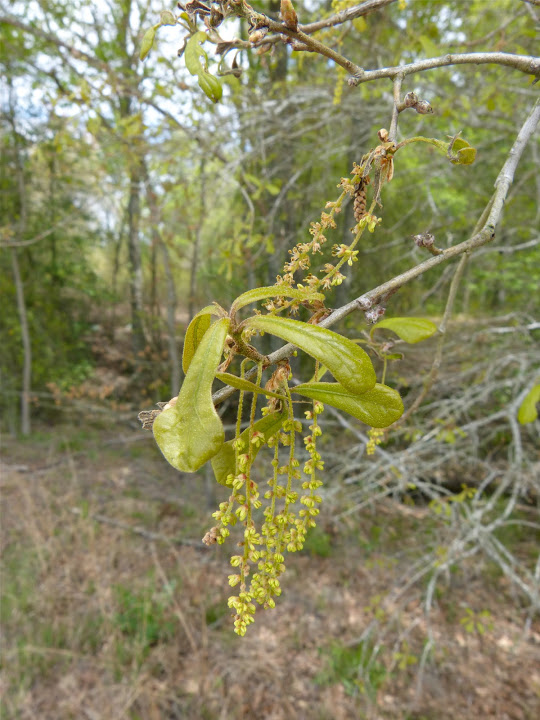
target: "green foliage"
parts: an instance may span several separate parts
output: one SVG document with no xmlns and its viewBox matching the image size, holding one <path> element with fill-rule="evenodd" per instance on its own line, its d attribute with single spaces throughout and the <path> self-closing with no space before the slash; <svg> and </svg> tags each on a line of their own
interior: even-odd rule
<svg viewBox="0 0 540 720">
<path fill-rule="evenodd" d="M 138 592 L 128 587 L 119 584 L 115 588 L 115 600 L 117 608 L 114 618 L 114 624 L 126 640 L 137 645 L 139 663 L 143 661 L 153 646 L 160 642 L 172 637 L 175 630 L 175 622 L 168 617 L 167 610 L 168 602 L 167 598 L 159 598 L 148 589 L 144 589 Z M 117 655 L 121 662 L 125 653 L 122 644 L 117 643 Z"/>
<path fill-rule="evenodd" d="M 373 656 L 373 649 L 368 640 L 351 647 L 336 643 L 323 652 L 326 656 L 326 667 L 316 678 L 317 683 L 323 685 L 330 685 L 341 682 L 348 695 L 366 694 L 373 699 L 377 692 L 383 685 L 389 674 L 382 662 Z"/>
<path fill-rule="evenodd" d="M 470 608 L 466 608 L 464 616 L 460 618 L 460 623 L 468 634 L 473 634 L 484 635 L 487 631 L 491 631 L 494 627 L 490 611 L 484 610 L 477 612 Z"/>
<path fill-rule="evenodd" d="M 196 314 L 188 326 L 184 338 L 182 364 L 184 372 L 187 373 L 192 360 L 199 345 L 209 327 L 210 327 L 212 314 L 216 314 L 216 308 L 213 306 L 208 306 Z"/>
<path fill-rule="evenodd" d="M 282 286 L 273 286 L 269 287 L 264 287 L 256 288 L 240 295 L 233 303 L 231 307 L 231 314 L 233 315 L 242 308 L 250 304 L 272 297 L 280 298 L 285 297 L 307 302 L 312 302 L 315 300 L 323 301 L 325 296 L 321 293 L 308 293 L 305 289 Z"/>
<path fill-rule="evenodd" d="M 176 404 L 164 410 L 154 421 L 153 430 L 156 441 L 169 463 L 179 470 L 187 472 L 195 472 L 219 451 L 224 441 L 224 432 L 222 423 L 215 409 L 212 399 L 212 385 L 221 356 L 229 325 L 228 318 L 223 318 L 214 323 L 203 337 L 193 357 Z"/>
<path fill-rule="evenodd" d="M 323 558 L 327 558 L 331 556 L 333 552 L 332 542 L 332 538 L 330 534 L 322 530 L 317 526 L 308 533 L 304 545 L 305 550 L 315 556 Z"/>
<path fill-rule="evenodd" d="M 187 69 L 193 75 L 197 76 L 199 85 L 205 94 L 215 103 L 221 99 L 223 90 L 222 86 L 219 80 L 208 72 L 208 57 L 205 51 L 201 46 L 207 39 L 206 32 L 200 31 L 193 34 L 186 43 L 184 54 Z"/>
<path fill-rule="evenodd" d="M 518 411 L 518 421 L 522 424 L 533 422 L 538 418 L 538 412 L 536 406 L 540 401 L 540 384 L 533 386 L 522 402 Z"/>
<path fill-rule="evenodd" d="M 417 343 L 430 337 L 437 332 L 437 325 L 429 320 L 421 318 L 386 318 L 373 326 L 370 332 L 372 338 L 376 329 L 389 329 L 396 333 L 398 337 L 408 343 Z"/>
<path fill-rule="evenodd" d="M 293 392 L 330 405 L 335 408 L 344 411 L 368 425 L 378 428 L 388 427 L 402 416 L 403 410 L 403 404 L 399 393 L 386 385 L 376 384 L 374 388 L 357 395 L 353 395 L 338 383 L 314 382 L 294 387 Z"/>
<path fill-rule="evenodd" d="M 140 60 L 142 61 L 147 57 L 151 50 L 153 46 L 155 38 L 159 25 L 155 25 L 147 30 L 142 38 L 139 56 Z"/>
<path fill-rule="evenodd" d="M 280 318 L 267 315 L 254 317 L 245 321 L 244 325 L 245 329 L 267 332 L 294 344 L 319 361 L 329 370 L 345 389 L 352 393 L 360 394 L 373 388 L 376 381 L 375 372 L 368 355 L 352 341 L 337 334 L 327 329 L 293 320 L 289 318 Z"/>
</svg>

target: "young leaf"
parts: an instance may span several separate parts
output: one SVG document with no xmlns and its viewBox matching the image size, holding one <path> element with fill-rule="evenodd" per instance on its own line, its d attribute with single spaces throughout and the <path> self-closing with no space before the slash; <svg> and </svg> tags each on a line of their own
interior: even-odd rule
<svg viewBox="0 0 540 720">
<path fill-rule="evenodd" d="M 450 159 L 453 164 L 472 164 L 476 157 L 476 149 L 465 140 L 459 137 L 454 140 L 451 151 Z"/>
<path fill-rule="evenodd" d="M 524 399 L 518 411 L 518 420 L 520 424 L 524 424 L 534 422 L 538 417 L 538 412 L 536 406 L 536 404 L 540 402 L 540 384 L 537 384 L 532 388 Z"/>
<path fill-rule="evenodd" d="M 222 353 L 230 322 L 228 318 L 222 318 L 214 323 L 204 335 L 194 355 L 180 392 L 175 406 L 165 410 L 156 417 L 153 424 L 153 432 L 157 443 L 168 462 L 182 472 L 195 472 L 208 460 L 218 453 L 224 441 L 224 428 L 212 402 L 212 384 Z"/>
<path fill-rule="evenodd" d="M 437 325 L 430 320 L 422 318 L 408 317 L 388 318 L 379 322 L 372 327 L 370 334 L 372 338 L 375 330 L 384 328 L 392 330 L 401 339 L 410 344 L 414 344 L 433 336 L 437 331 Z"/>
<path fill-rule="evenodd" d="M 279 286 L 270 286 L 252 289 L 239 296 L 233 303 L 231 309 L 231 313 L 235 313 L 240 309 L 249 304 L 271 297 L 287 297 L 302 301 L 307 300 L 324 300 L 324 294 L 314 292 L 308 288 L 302 289 Z"/>
<path fill-rule="evenodd" d="M 355 394 L 362 394 L 374 387 L 376 382 L 375 370 L 367 353 L 351 340 L 324 328 L 290 319 L 267 315 L 251 317 L 244 322 L 247 328 L 258 330 L 274 335 L 294 344 L 321 362 L 348 391 Z"/>
<path fill-rule="evenodd" d="M 315 382 L 301 385 L 291 388 L 292 392 L 320 401 L 345 412 L 373 427 L 383 428 L 389 426 L 403 414 L 403 404 L 399 393 L 386 385 L 378 384 L 373 388 L 360 395 L 353 395 L 338 383 Z"/>
<path fill-rule="evenodd" d="M 207 36 L 205 32 L 200 31 L 193 34 L 189 39 L 186 44 L 184 55 L 186 66 L 191 75 L 199 75 L 207 70 L 207 55 L 205 51 L 201 46 L 200 42 L 205 42 Z M 204 58 L 204 65 L 200 62 L 200 57 Z"/>
<path fill-rule="evenodd" d="M 267 390 L 249 381 L 229 373 L 220 373 L 216 373 L 216 378 L 226 384 L 230 385 L 230 386 L 243 391 L 256 393 L 260 394 L 264 394 L 271 397 L 282 399 L 284 398 L 284 396 Z"/>
<path fill-rule="evenodd" d="M 187 372 L 194 355 L 204 335 L 210 326 L 211 322 L 211 315 L 218 314 L 215 306 L 211 305 L 205 307 L 194 316 L 186 330 L 183 349 L 182 366 L 185 374 Z"/>
<path fill-rule="evenodd" d="M 207 55 L 201 44 L 207 40 L 206 32 L 200 31 L 191 36 L 188 41 L 185 48 L 184 55 L 187 69 L 193 75 L 197 75 L 199 85 L 203 91 L 213 102 L 217 102 L 221 99 L 223 90 L 220 81 L 208 72 Z M 199 59 L 203 57 L 204 63 Z"/>
<path fill-rule="evenodd" d="M 211 462 L 215 477 L 218 483 L 225 485 L 228 475 L 235 473 L 235 458 L 234 439 L 223 444 L 218 453 L 212 458 Z M 287 413 L 274 412 L 267 415 L 255 422 L 252 430 L 263 434 L 266 441 L 280 430 L 284 422 L 287 418 Z M 247 444 L 249 437 L 249 427 L 241 433 L 240 438 Z M 256 457 L 261 446 L 253 444 L 251 449 L 252 457 Z"/>
<path fill-rule="evenodd" d="M 153 46 L 156 33 L 160 25 L 155 25 L 147 30 L 142 38 L 139 56 L 141 61 L 142 61 L 147 57 Z"/>
<path fill-rule="evenodd" d="M 161 25 L 172 25 L 172 26 L 176 25 L 176 19 L 173 13 L 169 10 L 165 10 L 160 13 L 160 21 Z"/>
</svg>

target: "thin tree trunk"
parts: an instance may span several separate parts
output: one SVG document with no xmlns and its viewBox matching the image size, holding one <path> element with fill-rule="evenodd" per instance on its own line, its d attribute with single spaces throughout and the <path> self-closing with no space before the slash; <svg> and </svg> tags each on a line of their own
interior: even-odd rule
<svg viewBox="0 0 540 720">
<path fill-rule="evenodd" d="M 12 247 L 12 267 L 16 291 L 17 305 L 21 330 L 23 349 L 23 365 L 22 382 L 21 405 L 21 431 L 24 436 L 29 435 L 31 431 L 30 410 L 31 377 L 32 365 L 32 351 L 26 306 L 24 294 L 24 289 L 21 277 L 18 259 L 17 250 Z"/>
<path fill-rule="evenodd" d="M 24 292 L 24 288 L 21 276 L 19 262 L 16 248 L 12 248 L 12 265 L 16 294 L 23 347 L 23 363 L 21 405 L 21 431 L 24 436 L 29 435 L 31 431 L 30 408 L 31 375 L 32 371 L 32 348 Z M 16 125 L 14 95 L 13 88 L 10 75 L 9 86 L 9 118 L 13 133 L 15 149 L 15 154 L 17 181 L 19 192 L 19 201 L 20 207 L 17 231 L 20 241 L 24 238 L 27 225 L 27 198 L 23 164 L 21 156 L 21 145 Z"/>
<path fill-rule="evenodd" d="M 128 207 L 128 242 L 130 277 L 130 290 L 132 333 L 132 345 L 135 356 L 140 357 L 139 353 L 143 351 L 146 344 L 146 339 L 143 321 L 143 277 L 139 233 L 140 207 L 140 170 L 138 166 L 131 170 L 130 185 L 130 191 Z"/>
<path fill-rule="evenodd" d="M 200 200 L 199 205 L 200 209 L 198 226 L 196 230 L 190 269 L 190 284 L 188 306 L 188 320 L 190 323 L 195 313 L 195 305 L 198 267 L 199 263 L 199 255 L 202 231 L 205 212 L 205 193 L 204 170 L 205 162 L 202 158 L 200 168 Z"/>
<path fill-rule="evenodd" d="M 166 279 L 167 297 L 166 309 L 167 313 L 167 323 L 170 369 L 171 375 L 171 393 L 173 397 L 179 394 L 181 374 L 180 362 L 176 337 L 176 324 L 175 320 L 177 300 L 174 278 L 171 267 L 169 251 L 158 229 L 160 215 L 155 194 L 151 186 L 147 168 L 143 164 L 143 174 L 145 179 L 147 200 L 151 216 L 152 233 L 154 246 L 161 251 Z"/>
<path fill-rule="evenodd" d="M 162 253 L 166 280 L 167 292 L 167 320 L 169 351 L 169 356 L 171 368 L 171 393 L 173 397 L 178 395 L 180 387 L 181 370 L 176 337 L 175 315 L 176 311 L 177 300 L 174 279 L 171 268 L 169 251 L 165 243 L 161 241 L 160 246 Z"/>
</svg>

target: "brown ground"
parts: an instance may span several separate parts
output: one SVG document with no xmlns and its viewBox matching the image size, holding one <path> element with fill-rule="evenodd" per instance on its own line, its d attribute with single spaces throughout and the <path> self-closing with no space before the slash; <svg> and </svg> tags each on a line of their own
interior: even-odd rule
<svg viewBox="0 0 540 720">
<path fill-rule="evenodd" d="M 230 547 L 207 549 L 198 542 L 212 522 L 211 514 L 223 491 L 202 477 L 180 477 L 161 457 L 149 436 L 138 430 L 60 426 L 43 432 L 29 444 L 6 440 L 1 474 L 3 579 L 2 628 L 3 659 L 0 676 L 1 717 L 25 720 L 136 720 L 181 719 L 224 720 L 354 719 L 465 720 L 476 718 L 535 720 L 540 716 L 540 626 L 499 571 L 477 556 L 438 586 L 434 607 L 427 618 L 422 605 L 424 582 L 399 599 L 398 579 L 418 556 L 435 523 L 428 510 L 389 503 L 353 516 L 337 526 L 330 522 L 330 509 L 308 551 L 290 558 L 276 610 L 261 612 L 243 640 L 234 635 L 227 605 Z M 531 552 L 531 539 L 520 535 L 524 553 Z M 129 531 L 136 526 L 147 536 Z M 428 636 L 433 642 L 424 655 Z"/>
</svg>

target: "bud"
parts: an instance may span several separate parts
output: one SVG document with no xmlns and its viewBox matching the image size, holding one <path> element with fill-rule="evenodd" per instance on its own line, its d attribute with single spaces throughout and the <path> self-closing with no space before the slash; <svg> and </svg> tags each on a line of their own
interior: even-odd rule
<svg viewBox="0 0 540 720">
<path fill-rule="evenodd" d="M 414 106 L 417 113 L 422 114 L 431 114 L 434 112 L 432 107 L 429 102 L 423 100 L 419 100 Z"/>
<path fill-rule="evenodd" d="M 383 128 L 378 131 L 378 136 L 380 140 L 382 143 L 387 142 L 389 133 L 386 129 Z"/>
<path fill-rule="evenodd" d="M 295 10 L 292 4 L 291 0 L 281 0 L 280 10 L 280 14 L 283 21 L 286 27 L 296 32 L 298 29 L 298 18 Z"/>
<path fill-rule="evenodd" d="M 264 39 L 264 38 L 268 33 L 268 27 L 262 27 L 255 30 L 249 34 L 248 39 L 251 43 L 255 43 L 259 42 Z"/>
<path fill-rule="evenodd" d="M 365 312 L 365 316 L 368 323 L 375 324 L 385 313 L 385 308 L 380 305 L 376 305 L 370 309 Z"/>
<path fill-rule="evenodd" d="M 263 43 L 262 45 L 257 48 L 256 53 L 258 55 L 262 55 L 272 50 L 274 47 L 272 44 L 268 43 Z"/>
<path fill-rule="evenodd" d="M 357 304 L 361 310 L 368 310 L 372 307 L 373 303 L 371 299 L 370 298 L 366 296 L 362 296 L 357 300 Z"/>
<path fill-rule="evenodd" d="M 418 247 L 429 247 L 433 246 L 434 242 L 434 237 L 430 232 L 427 232 L 420 234 L 412 236 L 415 243 Z"/>
<path fill-rule="evenodd" d="M 407 108 L 413 107 L 418 103 L 419 99 L 415 92 L 410 92 L 405 95 L 403 103 L 406 109 Z"/>
</svg>

